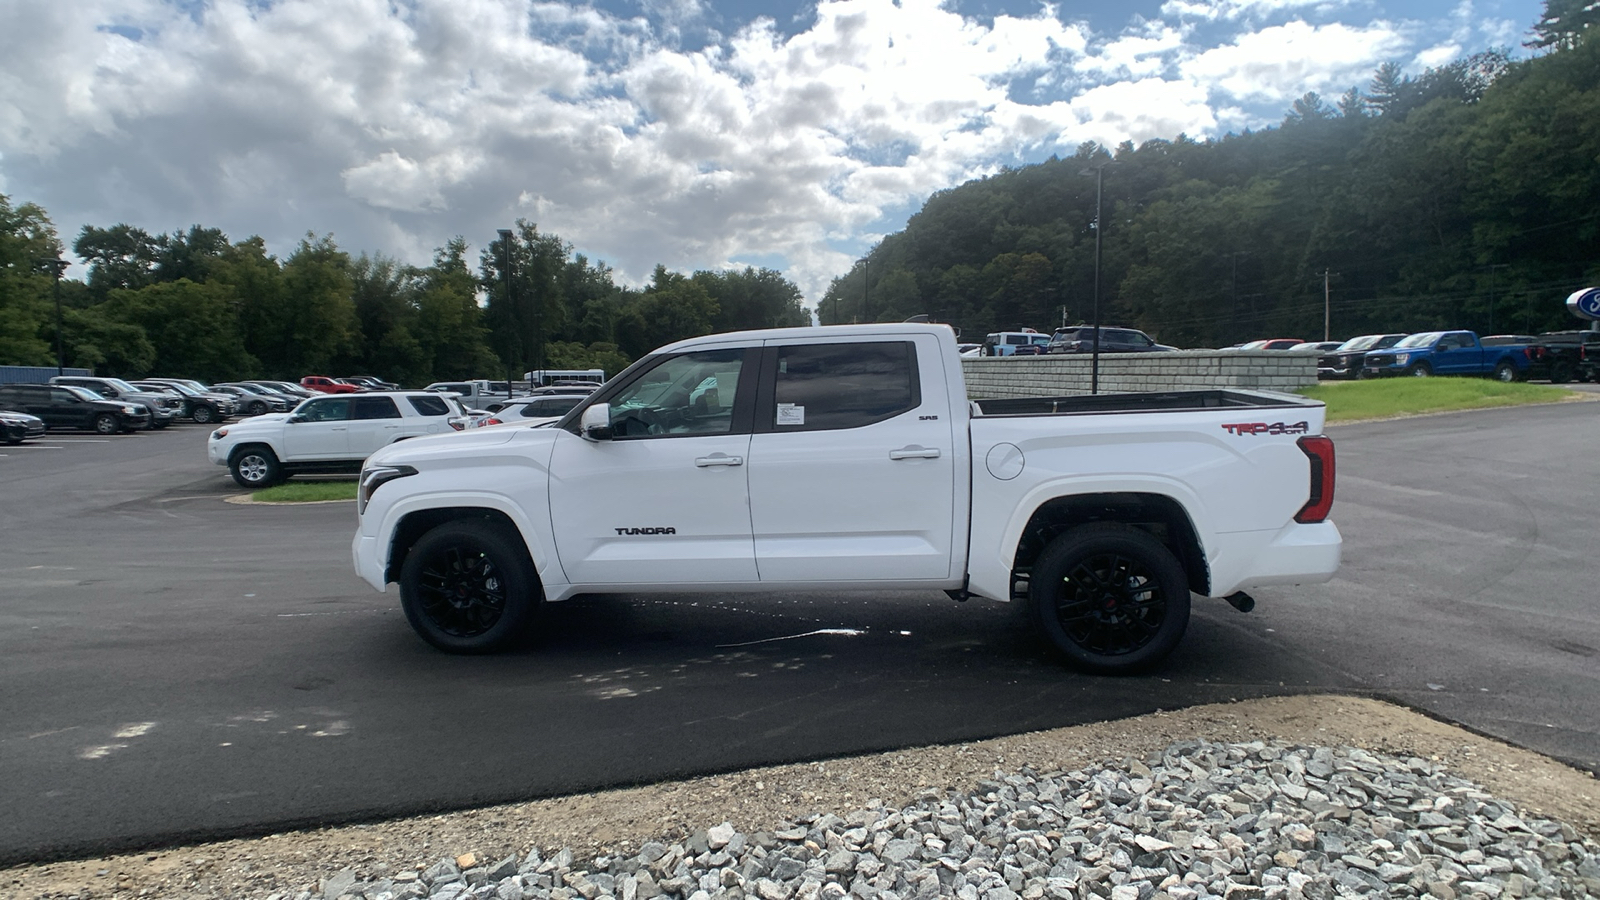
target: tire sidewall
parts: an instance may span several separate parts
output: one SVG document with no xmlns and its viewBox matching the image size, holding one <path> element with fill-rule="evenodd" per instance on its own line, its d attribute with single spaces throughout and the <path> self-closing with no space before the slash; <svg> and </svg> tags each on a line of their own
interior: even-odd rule
<svg viewBox="0 0 1600 900">
<path fill-rule="evenodd" d="M 195 405 L 192 417 L 197 424 L 208 424 L 214 420 L 213 412 L 209 406 L 205 405 Z"/>
<path fill-rule="evenodd" d="M 100 435 L 113 435 L 122 429 L 122 424 L 116 416 L 110 413 L 102 413 L 95 416 L 93 423 L 93 430 Z"/>
<path fill-rule="evenodd" d="M 1430 377 L 1432 374 L 1431 367 L 1424 363 L 1417 363 L 1406 373 L 1413 377 Z"/>
<path fill-rule="evenodd" d="M 439 525 L 421 537 L 408 553 L 400 575 L 400 593 L 402 607 L 411 626 L 422 639 L 442 651 L 459 654 L 484 654 L 505 649 L 525 634 L 542 603 L 542 588 L 522 538 L 506 526 L 482 520 L 458 520 Z M 416 586 L 430 556 L 454 546 L 466 546 L 485 553 L 507 585 L 506 605 L 498 621 L 482 634 L 469 637 L 450 635 L 437 626 L 426 614 Z"/>
<path fill-rule="evenodd" d="M 1187 578 L 1181 564 L 1165 546 L 1143 530 L 1120 524 L 1096 524 L 1077 527 L 1053 540 L 1031 568 L 1029 596 L 1033 619 L 1047 640 L 1077 669 L 1096 674 L 1134 674 L 1148 670 L 1160 662 L 1177 646 L 1187 628 L 1190 612 L 1190 599 Z M 1079 557 L 1110 551 L 1136 557 L 1155 579 L 1167 602 L 1165 617 L 1154 638 L 1131 653 L 1109 656 L 1088 651 L 1075 643 L 1062 628 L 1055 610 L 1061 579 Z"/>
<path fill-rule="evenodd" d="M 1517 373 L 1513 364 L 1506 362 L 1501 362 L 1496 367 L 1493 374 L 1495 379 L 1502 383 L 1511 383 L 1517 381 Z"/>
<path fill-rule="evenodd" d="M 281 480 L 281 468 L 274 454 L 268 449 L 253 447 L 237 451 L 230 461 L 230 471 L 235 481 L 241 486 L 251 490 L 257 490 L 272 486 Z M 261 459 L 266 469 L 264 476 L 257 481 L 252 481 L 241 471 L 241 463 L 252 456 Z"/>
</svg>

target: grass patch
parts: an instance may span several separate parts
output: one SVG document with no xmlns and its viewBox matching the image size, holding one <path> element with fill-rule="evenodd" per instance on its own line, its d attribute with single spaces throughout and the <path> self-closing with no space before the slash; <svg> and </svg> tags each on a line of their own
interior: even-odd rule
<svg viewBox="0 0 1600 900">
<path fill-rule="evenodd" d="M 1390 378 L 1343 382 L 1329 382 L 1301 389 L 1299 393 L 1311 399 L 1323 401 L 1327 406 L 1326 421 L 1334 422 L 1552 402 L 1575 397 L 1574 392 L 1552 386 L 1521 383 L 1504 383 L 1484 378 L 1462 377 L 1394 377 Z"/>
<path fill-rule="evenodd" d="M 279 503 L 308 502 L 343 500 L 355 500 L 357 492 L 357 483 L 353 480 L 332 481 L 290 482 L 254 492 L 251 496 L 253 501 Z"/>
</svg>

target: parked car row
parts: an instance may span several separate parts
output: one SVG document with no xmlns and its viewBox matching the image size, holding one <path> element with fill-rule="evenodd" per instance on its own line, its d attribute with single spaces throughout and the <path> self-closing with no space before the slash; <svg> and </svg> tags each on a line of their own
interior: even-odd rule
<svg viewBox="0 0 1600 900">
<path fill-rule="evenodd" d="M 1435 375 L 1488 375 L 1502 381 L 1545 380 L 1558 384 L 1576 380 L 1596 381 L 1596 370 L 1600 357 L 1600 332 L 1586 331 L 1551 332 L 1541 335 L 1493 335 L 1481 337 L 1472 332 L 1458 330 L 1364 335 L 1353 338 L 1319 356 L 1318 374 L 1321 379 L 1351 379 L 1401 375 L 1420 377 Z"/>
</svg>

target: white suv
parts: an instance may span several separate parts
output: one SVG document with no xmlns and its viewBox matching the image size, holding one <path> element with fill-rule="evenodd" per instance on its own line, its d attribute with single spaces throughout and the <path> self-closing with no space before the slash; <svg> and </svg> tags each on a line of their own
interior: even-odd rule
<svg viewBox="0 0 1600 900">
<path fill-rule="evenodd" d="M 227 466 L 238 485 L 253 489 L 269 486 L 295 473 L 357 473 L 367 456 L 390 443 L 417 436 L 463 430 L 470 426 L 470 418 L 454 396 L 419 390 L 319 396 L 305 401 L 289 413 L 259 415 L 213 430 L 208 443 L 208 457 L 214 464 Z"/>
</svg>

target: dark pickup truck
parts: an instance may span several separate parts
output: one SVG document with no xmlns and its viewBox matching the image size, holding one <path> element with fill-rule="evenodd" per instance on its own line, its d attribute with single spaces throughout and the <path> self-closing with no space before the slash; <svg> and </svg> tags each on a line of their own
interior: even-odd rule
<svg viewBox="0 0 1600 900">
<path fill-rule="evenodd" d="M 1546 332 L 1536 339 L 1537 345 L 1545 351 L 1540 367 L 1554 385 L 1574 381 L 1592 382 L 1600 379 L 1600 331 L 1588 330 Z"/>
</svg>

